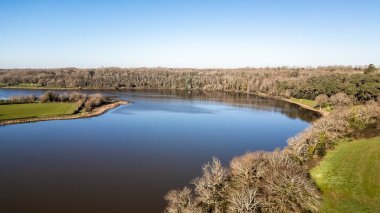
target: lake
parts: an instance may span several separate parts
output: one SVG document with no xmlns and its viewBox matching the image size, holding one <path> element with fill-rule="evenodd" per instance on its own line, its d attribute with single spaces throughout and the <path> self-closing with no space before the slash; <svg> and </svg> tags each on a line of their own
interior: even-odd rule
<svg viewBox="0 0 380 213">
<path fill-rule="evenodd" d="M 190 92 L 166 90 L 136 90 L 114 91 L 80 91 L 89 93 L 100 92 L 107 96 L 133 101 L 131 104 L 119 107 L 97 117 L 83 119 L 39 122 L 13 125 L 0 127 L 0 212 L 76 213 L 131 212 L 135 213 L 162 212 L 165 206 L 164 195 L 171 189 L 180 188 L 189 184 L 192 179 L 200 175 L 202 165 L 215 157 L 219 158 L 226 167 L 233 157 L 250 151 L 265 150 L 269 151 L 286 146 L 286 140 L 309 126 L 318 116 L 313 112 L 303 109 L 296 105 L 276 100 L 268 99 L 246 94 Z M 44 90 L 0 89 L 0 98 L 6 98 L 13 95 L 28 94 L 41 95 Z"/>
</svg>

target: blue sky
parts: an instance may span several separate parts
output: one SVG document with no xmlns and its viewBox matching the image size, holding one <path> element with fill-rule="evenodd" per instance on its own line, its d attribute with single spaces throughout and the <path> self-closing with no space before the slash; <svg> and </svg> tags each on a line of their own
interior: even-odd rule
<svg viewBox="0 0 380 213">
<path fill-rule="evenodd" d="M 380 65 L 380 1 L 360 0 L 230 0 L 139 0 L 127 1 L 105 0 L 54 0 L 0 0 L 0 68 L 8 68 L 85 67 L 117 66 L 122 67 L 154 67 L 158 66 L 171 67 L 223 67 L 298 66 L 341 65 L 363 65 L 371 63 Z"/>
</svg>

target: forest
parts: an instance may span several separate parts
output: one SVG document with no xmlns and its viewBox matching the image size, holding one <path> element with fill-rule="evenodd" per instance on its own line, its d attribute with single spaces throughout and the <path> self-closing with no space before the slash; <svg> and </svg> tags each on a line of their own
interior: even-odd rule
<svg viewBox="0 0 380 213">
<path fill-rule="evenodd" d="M 12 87 L 26 85 L 36 87 L 59 88 L 87 88 L 110 89 L 172 89 L 194 91 L 198 90 L 207 91 L 227 91 L 262 94 L 273 96 L 302 98 L 314 100 L 319 95 L 326 95 L 330 97 L 338 93 L 343 93 L 355 102 L 363 102 L 377 99 L 380 93 L 380 74 L 372 64 L 367 67 L 358 67 L 340 66 L 309 68 L 291 68 L 287 67 L 263 68 L 221 69 L 186 69 L 164 68 L 112 68 L 84 69 L 71 68 L 51 69 L 0 69 L 0 85 L 4 87 Z"/>
</svg>

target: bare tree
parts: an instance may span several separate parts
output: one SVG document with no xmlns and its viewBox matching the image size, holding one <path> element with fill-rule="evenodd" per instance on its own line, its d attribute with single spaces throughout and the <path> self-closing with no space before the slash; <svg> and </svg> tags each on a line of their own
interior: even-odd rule
<svg viewBox="0 0 380 213">
<path fill-rule="evenodd" d="M 185 187 L 181 190 L 173 190 L 167 193 L 165 197 L 165 201 L 166 200 L 168 204 L 166 207 L 165 212 L 168 213 L 193 213 L 197 212 L 201 213 L 202 210 L 198 207 L 193 197 L 192 192 L 188 187 Z"/>
<path fill-rule="evenodd" d="M 212 162 L 207 164 L 203 166 L 202 171 L 203 169 L 203 174 L 201 177 L 197 178 L 193 181 L 195 188 L 196 199 L 207 212 L 212 212 L 216 213 L 223 212 L 225 208 L 226 202 L 227 177 L 227 170 L 222 167 L 221 163 L 217 158 L 213 158 Z"/>
<path fill-rule="evenodd" d="M 245 188 L 241 190 L 235 190 L 229 193 L 229 212 L 244 213 L 252 213 L 259 212 L 260 208 L 259 207 L 259 203 L 257 200 L 258 195 L 258 190 L 254 188 Z"/>
</svg>

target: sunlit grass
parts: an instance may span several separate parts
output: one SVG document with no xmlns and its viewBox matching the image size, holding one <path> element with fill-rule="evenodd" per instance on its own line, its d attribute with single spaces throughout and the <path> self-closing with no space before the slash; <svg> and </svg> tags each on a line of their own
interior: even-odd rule
<svg viewBox="0 0 380 213">
<path fill-rule="evenodd" d="M 0 121 L 4 120 L 8 120 L 28 118 L 39 118 L 44 117 L 64 115 L 73 114 L 76 109 L 76 103 L 30 103 L 28 104 L 18 104 L 0 105 Z"/>
<path fill-rule="evenodd" d="M 317 104 L 316 101 L 312 100 L 304 99 L 293 98 L 292 96 L 291 100 L 298 103 L 304 104 L 310 107 L 315 108 Z"/>
<path fill-rule="evenodd" d="M 305 99 L 300 99 L 292 97 L 291 96 L 290 100 L 296 103 L 302 104 L 307 106 L 311 108 L 319 109 L 319 107 L 317 107 L 317 102 L 313 100 Z M 334 109 L 330 106 L 325 106 L 327 107 L 322 107 L 321 109 L 328 112 L 332 111 Z"/>
<path fill-rule="evenodd" d="M 320 212 L 380 212 L 380 137 L 370 139 L 366 139 L 343 143 L 337 146 L 336 149 L 328 153 L 321 163 L 311 171 L 311 174 L 323 193 L 323 201 Z"/>
</svg>

